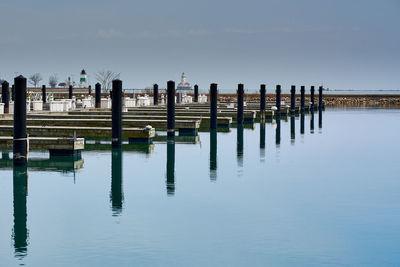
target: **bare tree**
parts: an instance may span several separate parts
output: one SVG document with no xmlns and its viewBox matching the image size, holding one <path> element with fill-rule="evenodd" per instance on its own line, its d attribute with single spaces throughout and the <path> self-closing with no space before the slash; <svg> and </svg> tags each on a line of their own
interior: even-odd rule
<svg viewBox="0 0 400 267">
<path fill-rule="evenodd" d="M 29 76 L 29 80 L 30 84 L 31 84 L 35 87 L 37 87 L 42 79 L 42 76 L 38 73 L 34 73 L 36 74 L 31 74 L 33 75 Z"/>
<path fill-rule="evenodd" d="M 120 75 L 120 73 L 115 73 L 109 70 L 105 71 L 106 70 L 101 70 L 103 71 L 98 71 L 96 74 L 96 80 L 101 84 L 102 88 L 105 92 L 109 92 L 110 90 L 112 85 L 112 81 L 116 79 L 119 79 Z"/>
<path fill-rule="evenodd" d="M 49 84 L 51 88 L 55 88 L 56 87 L 58 82 L 58 78 L 56 74 L 54 74 L 50 76 L 49 79 Z"/>
</svg>

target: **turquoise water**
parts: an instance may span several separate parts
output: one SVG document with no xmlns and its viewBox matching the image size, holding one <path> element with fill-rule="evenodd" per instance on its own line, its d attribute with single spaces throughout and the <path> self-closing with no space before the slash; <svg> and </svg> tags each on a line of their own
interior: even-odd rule
<svg viewBox="0 0 400 267">
<path fill-rule="evenodd" d="M 174 143 L 156 143 L 153 147 L 131 151 L 87 151 L 82 153 L 83 161 L 75 162 L 77 169 L 73 171 L 73 162 L 66 163 L 38 161 L 32 163 L 27 173 L 19 169 L 13 170 L 7 167 L 7 160 L 3 160 L 0 172 L 0 266 L 13 266 L 21 264 L 28 266 L 303 266 L 400 266 L 400 179 L 399 150 L 400 110 L 368 109 L 327 109 L 320 122 L 318 112 L 314 117 L 314 130 L 309 115 L 305 115 L 303 135 L 300 118 L 275 124 L 267 123 L 264 128 L 258 123 L 254 129 L 234 129 L 229 133 L 200 133 L 200 142 L 196 144 Z M 47 158 L 47 153 L 35 152 L 30 157 Z"/>
</svg>

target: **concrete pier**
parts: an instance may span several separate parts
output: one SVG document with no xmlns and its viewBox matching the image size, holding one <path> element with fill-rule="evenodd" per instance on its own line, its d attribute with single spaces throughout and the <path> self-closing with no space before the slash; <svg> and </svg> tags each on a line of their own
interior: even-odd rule
<svg viewBox="0 0 400 267">
<path fill-rule="evenodd" d="M 74 135 L 82 137 L 85 137 L 85 139 L 95 139 L 93 138 L 109 139 L 112 135 L 112 127 L 83 127 L 61 126 L 27 126 L 27 133 L 31 136 L 36 137 L 40 136 L 57 137 L 73 137 Z M 155 136 L 155 129 L 150 127 L 144 128 L 122 128 L 122 137 L 132 143 L 151 144 L 152 140 Z M 13 136 L 13 126 L 8 126 L 0 125 L 0 136 Z"/>
</svg>

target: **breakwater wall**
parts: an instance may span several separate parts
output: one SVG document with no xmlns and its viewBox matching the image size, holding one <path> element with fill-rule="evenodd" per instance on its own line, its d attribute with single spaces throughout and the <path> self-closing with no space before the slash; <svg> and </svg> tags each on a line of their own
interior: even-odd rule
<svg viewBox="0 0 400 267">
<path fill-rule="evenodd" d="M 341 95 L 334 95 L 324 94 L 323 99 L 326 106 L 338 106 L 361 107 L 395 107 L 400 108 L 400 95 L 385 95 L 381 94 L 377 95 L 349 95 L 345 94 Z M 236 102 L 236 94 L 219 94 L 219 101 L 226 102 Z M 245 101 L 250 102 L 259 102 L 260 98 L 260 94 L 245 94 Z M 275 102 L 275 94 L 266 94 L 266 102 Z M 290 103 L 290 94 L 281 94 L 281 100 L 287 102 L 285 103 Z M 296 101 L 300 102 L 300 95 L 299 92 L 296 96 Z M 305 97 L 307 102 L 310 99 L 310 95 L 306 93 Z"/>
</svg>

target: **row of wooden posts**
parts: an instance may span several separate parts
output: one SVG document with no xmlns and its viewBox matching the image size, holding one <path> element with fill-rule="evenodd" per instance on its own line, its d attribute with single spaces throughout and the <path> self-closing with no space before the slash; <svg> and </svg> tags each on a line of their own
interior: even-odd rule
<svg viewBox="0 0 400 267">
<path fill-rule="evenodd" d="M 21 75 L 14 79 L 13 93 L 14 103 L 14 125 L 13 148 L 13 159 L 15 165 L 26 165 L 27 161 L 27 140 L 26 113 L 26 96 L 27 82 L 26 78 Z M 122 143 L 122 80 L 112 80 L 112 98 L 112 147 L 121 147 Z M 167 81 L 167 136 L 171 137 L 175 136 L 175 81 Z M 213 83 L 210 86 L 210 129 L 213 130 L 217 129 L 217 115 L 218 93 L 217 84 Z M 243 124 L 244 97 L 244 85 L 239 83 L 237 91 L 237 124 Z M 260 113 L 265 112 L 266 106 L 265 95 L 266 91 L 264 83 L 260 87 Z M 280 116 L 281 102 L 281 85 L 276 85 L 276 116 Z M 100 84 L 96 84 L 96 107 L 100 108 L 100 94 L 101 88 Z M 301 104 L 300 109 L 304 112 L 305 98 L 305 87 L 301 86 Z M 295 86 L 291 87 L 291 110 L 295 109 Z M 322 109 L 322 86 L 319 89 L 319 108 Z M 312 85 L 311 90 L 311 106 L 314 106 L 314 88 Z M 8 92 L 8 83 L 3 84 L 3 97 L 7 98 L 7 94 L 4 89 L 6 86 Z M 154 92 L 155 98 L 158 94 L 158 86 L 154 85 Z M 69 97 L 72 98 L 72 86 L 70 86 Z M 196 90 L 198 98 L 198 88 L 195 88 L 195 100 L 196 98 Z M 46 88 L 43 86 L 43 93 L 46 94 Z"/>
</svg>

